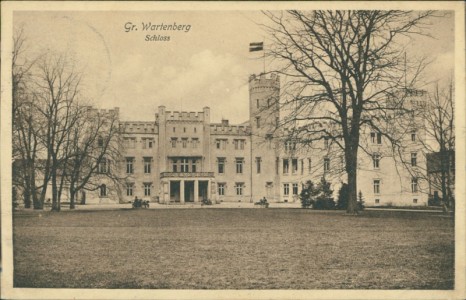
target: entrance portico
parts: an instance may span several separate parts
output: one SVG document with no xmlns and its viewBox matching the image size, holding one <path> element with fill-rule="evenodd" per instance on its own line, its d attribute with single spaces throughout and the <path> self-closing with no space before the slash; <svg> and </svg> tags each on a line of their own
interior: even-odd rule
<svg viewBox="0 0 466 300">
<path fill-rule="evenodd" d="M 164 203 L 173 202 L 179 203 L 192 202 L 198 202 L 209 199 L 214 200 L 212 196 L 213 173 L 211 172 L 185 173 L 171 172 L 163 172 L 161 175 L 163 189 L 162 190 L 163 195 L 159 198 L 163 200 Z"/>
</svg>

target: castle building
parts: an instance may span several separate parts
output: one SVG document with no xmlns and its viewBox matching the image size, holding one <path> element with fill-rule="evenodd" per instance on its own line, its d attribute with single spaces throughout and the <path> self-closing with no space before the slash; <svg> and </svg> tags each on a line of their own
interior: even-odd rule
<svg viewBox="0 0 466 300">
<path fill-rule="evenodd" d="M 249 80 L 249 120 L 239 125 L 231 125 L 226 119 L 218 123 L 211 123 L 209 106 L 198 112 L 170 111 L 164 106 L 159 106 L 153 122 L 134 122 L 120 121 L 120 133 L 122 144 L 122 160 L 119 165 L 121 177 L 126 179 L 118 191 L 99 190 L 93 195 L 88 195 L 86 203 L 128 202 L 136 197 L 160 203 L 195 203 L 207 199 L 216 202 L 255 202 L 264 197 L 270 202 L 297 202 L 304 184 L 309 180 L 318 182 L 323 175 L 332 183 L 334 198 L 338 197 L 338 188 L 346 179 L 343 157 L 328 140 L 324 139 L 319 150 L 311 150 L 297 146 L 292 140 L 285 141 L 274 137 L 280 118 L 279 100 L 280 92 L 280 78 L 276 74 L 266 75 L 262 74 L 258 76 L 252 75 Z M 360 136 L 364 136 L 371 153 L 360 152 L 358 171 L 358 189 L 363 193 L 366 206 L 393 205 L 404 206 L 427 205 L 427 194 L 423 192 L 423 181 L 411 170 L 400 166 L 383 151 L 389 147 L 380 134 L 363 129 Z M 426 164 L 418 139 L 423 138 L 420 132 L 406 131 L 406 160 L 415 168 Z M 329 126 L 319 123 L 311 126 Z"/>
</svg>

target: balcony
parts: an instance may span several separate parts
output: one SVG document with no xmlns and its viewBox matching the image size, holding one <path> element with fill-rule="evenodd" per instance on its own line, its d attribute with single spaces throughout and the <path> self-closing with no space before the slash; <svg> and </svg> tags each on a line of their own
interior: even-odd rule
<svg viewBox="0 0 466 300">
<path fill-rule="evenodd" d="M 214 177 L 214 172 L 167 172 L 162 172 L 160 176 L 162 178 L 199 178 Z"/>
</svg>

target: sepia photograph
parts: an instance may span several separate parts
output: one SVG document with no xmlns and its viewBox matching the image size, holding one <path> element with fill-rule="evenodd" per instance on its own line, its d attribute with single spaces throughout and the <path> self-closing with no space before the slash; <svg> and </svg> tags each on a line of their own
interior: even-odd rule
<svg viewBox="0 0 466 300">
<path fill-rule="evenodd" d="M 1 157 L 2 299 L 192 299 L 295 299 L 308 298 L 463 299 L 464 295 L 464 213 L 464 6 L 461 2 L 385 4 L 346 3 L 313 5 L 302 3 L 202 3 L 196 8 L 188 3 L 124 2 L 48 2 L 51 4 L 2 2 L 2 152 Z"/>
</svg>

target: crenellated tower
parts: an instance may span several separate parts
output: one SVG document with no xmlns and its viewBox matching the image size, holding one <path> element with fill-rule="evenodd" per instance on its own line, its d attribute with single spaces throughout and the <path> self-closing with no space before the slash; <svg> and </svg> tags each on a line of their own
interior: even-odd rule
<svg viewBox="0 0 466 300">
<path fill-rule="evenodd" d="M 249 79 L 249 99 L 250 120 L 251 134 L 251 172 L 252 200 L 255 201 L 265 196 L 270 201 L 279 201 L 278 195 L 279 191 L 278 187 L 279 181 L 276 165 L 276 160 L 278 156 L 278 148 L 277 139 L 274 138 L 279 120 L 280 116 L 279 106 L 280 90 L 280 77 L 273 73 L 269 77 L 264 74 L 257 75 L 251 75 Z"/>
</svg>

